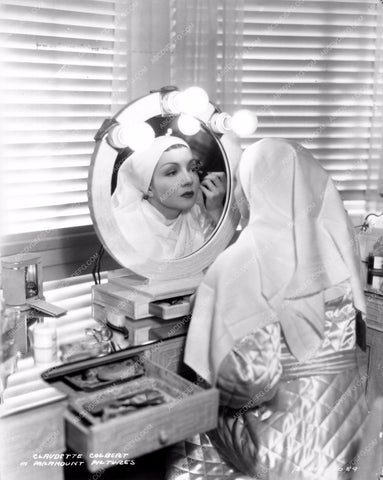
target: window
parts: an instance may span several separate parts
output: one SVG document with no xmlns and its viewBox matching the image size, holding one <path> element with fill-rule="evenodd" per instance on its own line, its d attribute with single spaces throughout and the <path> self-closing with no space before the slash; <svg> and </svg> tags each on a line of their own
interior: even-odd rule
<svg viewBox="0 0 383 480">
<path fill-rule="evenodd" d="M 75 275 L 66 279 L 61 279 L 57 281 L 45 282 L 44 287 L 44 294 L 48 302 L 52 303 L 68 310 L 68 313 L 57 322 L 58 340 L 60 344 L 72 342 L 84 337 L 86 328 L 91 328 L 98 327 L 97 322 L 92 319 L 91 298 L 91 287 L 93 280 L 90 275 Z"/>
<path fill-rule="evenodd" d="M 110 117 L 127 102 L 129 52 L 127 38 L 128 18 L 138 3 L 131 0 L 2 0 L 0 26 L 2 57 L 1 73 L 2 105 L 1 131 L 2 135 L 1 189 L 2 225 L 3 242 L 2 256 L 19 253 L 40 252 L 43 260 L 45 281 L 69 277 L 99 250 L 99 242 L 94 232 L 87 203 L 87 176 L 94 145 L 93 137 L 105 118 Z M 82 273 L 89 273 L 93 265 L 88 265 Z M 109 260 L 103 267 L 116 266 Z"/>
<path fill-rule="evenodd" d="M 2 0 L 0 30 L 2 34 L 3 58 L 2 73 L 3 99 L 3 179 L 7 193 L 5 200 L 4 225 L 6 234 L 13 234 L 91 225 L 87 201 L 87 182 L 88 168 L 94 145 L 93 137 L 104 119 L 126 103 L 128 51 L 124 35 L 130 2 L 126 0 Z"/>
<path fill-rule="evenodd" d="M 242 105 L 258 115 L 259 127 L 254 136 L 245 140 L 245 145 L 263 137 L 284 137 L 298 141 L 311 150 L 335 181 L 344 201 L 345 207 L 357 222 L 363 217 L 367 208 L 368 188 L 377 189 L 377 171 L 369 171 L 369 163 L 378 157 L 380 151 L 376 142 L 371 148 L 375 62 L 376 56 L 377 0 L 294 0 L 244 0 L 241 70 L 242 74 Z M 238 68 L 238 62 L 234 59 L 232 68 Z"/>
</svg>

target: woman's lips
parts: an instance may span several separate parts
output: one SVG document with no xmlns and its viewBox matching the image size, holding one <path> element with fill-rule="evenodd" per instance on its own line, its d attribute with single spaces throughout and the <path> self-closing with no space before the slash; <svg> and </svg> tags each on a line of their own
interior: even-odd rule
<svg viewBox="0 0 383 480">
<path fill-rule="evenodd" d="M 188 192 L 185 192 L 185 193 L 181 195 L 181 197 L 188 198 L 192 198 L 194 196 L 194 192 L 192 191 Z"/>
</svg>

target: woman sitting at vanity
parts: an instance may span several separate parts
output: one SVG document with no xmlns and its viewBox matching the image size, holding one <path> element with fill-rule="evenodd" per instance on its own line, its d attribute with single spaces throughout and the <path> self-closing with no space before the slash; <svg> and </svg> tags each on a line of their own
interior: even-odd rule
<svg viewBox="0 0 383 480">
<path fill-rule="evenodd" d="M 210 172 L 200 181 L 198 173 L 198 163 L 187 143 L 180 138 L 168 135 L 155 138 L 149 148 L 143 151 L 135 152 L 126 159 L 118 173 L 117 187 L 112 197 L 113 212 L 121 230 L 133 248 L 148 259 L 157 260 L 167 260 L 183 257 L 196 251 L 206 242 L 213 232 L 221 217 L 226 189 L 226 177 L 224 172 Z"/>
<path fill-rule="evenodd" d="M 242 215 L 248 222 L 237 242 L 220 255 L 209 269 L 198 290 L 186 343 L 185 361 L 200 377 L 219 389 L 221 407 L 216 430 L 193 438 L 174 447 L 169 463 L 168 479 L 177 480 L 240 478 L 255 478 L 261 480 L 351 480 L 367 414 L 363 379 L 358 368 L 356 349 L 356 322 L 361 322 L 357 311 L 365 311 L 364 297 L 359 276 L 359 260 L 351 226 L 339 195 L 332 181 L 308 150 L 295 143 L 280 139 L 266 139 L 249 146 L 242 156 L 236 174 L 235 196 Z"/>
</svg>

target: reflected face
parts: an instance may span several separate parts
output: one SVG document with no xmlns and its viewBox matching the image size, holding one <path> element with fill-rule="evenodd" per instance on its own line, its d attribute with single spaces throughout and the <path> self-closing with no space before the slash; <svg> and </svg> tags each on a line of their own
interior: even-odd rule
<svg viewBox="0 0 383 480">
<path fill-rule="evenodd" d="M 196 201 L 200 186 L 196 162 L 193 158 L 193 154 L 189 148 L 183 147 L 170 150 L 163 153 L 158 162 L 154 171 L 150 187 L 148 193 L 148 201 L 168 219 L 174 219 L 183 211 L 187 211 L 193 207 Z"/>
</svg>

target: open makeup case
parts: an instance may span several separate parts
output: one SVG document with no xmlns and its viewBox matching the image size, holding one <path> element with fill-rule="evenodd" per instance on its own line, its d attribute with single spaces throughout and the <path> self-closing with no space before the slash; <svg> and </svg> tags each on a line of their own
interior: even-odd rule
<svg viewBox="0 0 383 480">
<path fill-rule="evenodd" d="M 134 347 L 111 354 L 105 357 L 79 361 L 52 368 L 42 374 L 43 379 L 59 390 L 68 395 L 68 408 L 65 414 L 66 444 L 72 451 L 83 454 L 88 469 L 92 472 L 105 468 L 95 459 L 106 458 L 112 454 L 132 459 L 187 438 L 197 433 L 208 431 L 216 427 L 218 410 L 218 390 L 212 388 L 204 389 L 199 381 L 191 381 L 184 378 L 153 361 L 147 347 Z M 150 349 L 155 350 L 157 345 L 153 344 Z"/>
</svg>

